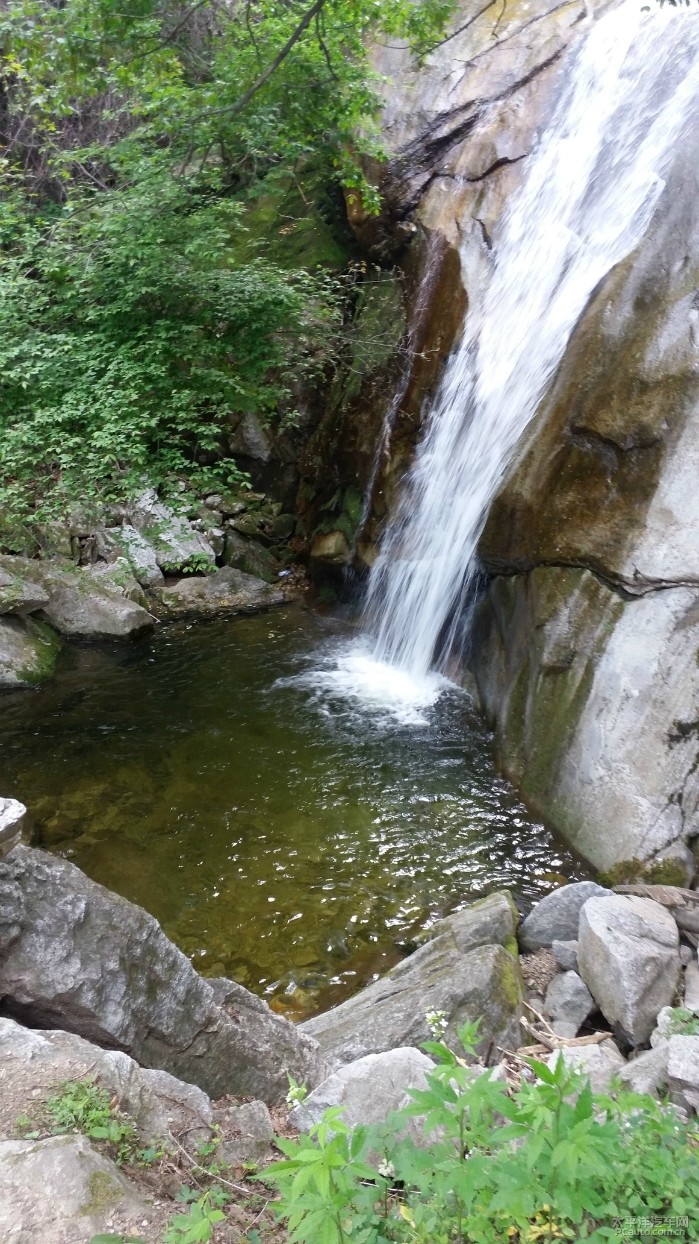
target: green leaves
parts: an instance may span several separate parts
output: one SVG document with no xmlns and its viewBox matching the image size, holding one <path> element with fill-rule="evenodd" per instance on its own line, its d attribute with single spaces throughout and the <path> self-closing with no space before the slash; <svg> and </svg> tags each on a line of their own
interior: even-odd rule
<svg viewBox="0 0 699 1244">
<path fill-rule="evenodd" d="M 533 1083 L 524 1076 L 517 1090 L 509 1090 L 480 1069 L 468 1067 L 441 1043 L 430 1043 L 430 1052 L 439 1058 L 423 1090 L 411 1092 L 412 1102 L 381 1127 L 359 1128 L 352 1136 L 335 1108 L 309 1135 L 280 1143 L 286 1158 L 260 1176 L 280 1190 L 280 1213 L 289 1226 L 291 1241 L 376 1244 L 397 1241 L 413 1244 L 502 1244 L 503 1240 L 529 1244 L 542 1240 L 606 1241 L 618 1238 L 618 1221 L 686 1217 L 685 1239 L 699 1240 L 699 1135 L 694 1126 L 681 1124 L 672 1109 L 646 1097 L 623 1093 L 613 1097 L 593 1094 L 589 1082 L 560 1058 L 553 1067 L 530 1059 Z M 421 1148 L 404 1134 L 407 1119 L 424 1114 L 428 1142 Z"/>
<path fill-rule="evenodd" d="M 378 151 L 373 124 L 379 103 L 366 52 L 366 36 L 384 27 L 422 49 L 441 33 L 448 7 L 444 0 L 322 0 L 314 6 L 301 0 L 162 5 L 158 0 L 66 0 L 62 4 L 9 0 L 0 13 L 0 88 L 2 92 L 0 194 L 0 507 L 12 520 L 45 519 L 66 509 L 77 495 L 122 501 L 147 486 L 166 487 L 179 475 L 204 488 L 213 468 L 222 486 L 241 478 L 227 446 L 231 417 L 252 411 L 267 421 L 288 418 L 300 381 L 325 379 L 333 366 L 342 311 L 333 280 L 319 273 L 317 259 L 339 266 L 343 253 L 326 221 L 329 181 L 359 188 L 368 204 L 377 200 L 362 171 L 361 155 Z M 294 187 L 310 222 L 292 262 L 273 264 L 264 258 L 296 224 L 280 205 L 279 187 Z M 275 204 L 266 240 L 249 237 L 256 204 Z M 314 250 L 314 219 L 329 234 L 324 246 Z M 308 180 L 319 203 L 309 208 Z"/>
<path fill-rule="evenodd" d="M 183 1194 L 178 1199 L 190 1202 L 188 1211 L 183 1214 L 175 1215 L 165 1235 L 165 1244 L 207 1244 L 213 1237 L 214 1227 L 225 1220 L 225 1214 L 220 1207 L 230 1198 L 219 1186 L 214 1186 L 203 1193 L 193 1192 L 188 1189 L 183 1189 Z"/>
<path fill-rule="evenodd" d="M 284 408 L 290 389 L 326 349 L 336 315 L 328 282 L 309 274 L 283 272 L 261 258 L 237 267 L 231 263 L 231 238 L 240 228 L 241 205 L 174 180 L 161 160 L 155 160 L 161 180 L 146 179 L 131 188 L 98 197 L 86 213 L 64 213 L 52 222 L 28 219 L 18 240 L 16 219 L 6 234 L 8 245 L 0 277 L 0 507 L 20 518 L 62 510 L 77 493 L 118 500 L 181 473 L 196 480 L 215 462 L 221 484 L 241 478 L 227 452 L 226 427 L 234 414 L 253 411 L 265 421 Z M 298 340 L 305 330 L 310 340 L 305 349 Z M 316 347 L 316 332 L 325 337 Z"/>
</svg>

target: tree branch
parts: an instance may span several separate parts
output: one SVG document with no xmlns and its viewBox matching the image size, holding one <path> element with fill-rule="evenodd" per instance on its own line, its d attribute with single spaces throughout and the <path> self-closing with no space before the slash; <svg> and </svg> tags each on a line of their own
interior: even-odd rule
<svg viewBox="0 0 699 1244">
<path fill-rule="evenodd" d="M 237 116 L 244 110 L 252 99 L 266 84 L 286 58 L 299 40 L 325 5 L 326 0 L 315 0 L 314 4 L 308 9 L 285 44 L 271 63 L 259 76 L 235 104 L 224 108 L 213 110 L 204 115 L 226 115 L 230 118 Z"/>
</svg>

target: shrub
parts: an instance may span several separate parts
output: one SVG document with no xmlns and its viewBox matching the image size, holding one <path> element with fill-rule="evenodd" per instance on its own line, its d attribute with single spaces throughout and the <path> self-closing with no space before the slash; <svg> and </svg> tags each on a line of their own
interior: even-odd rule
<svg viewBox="0 0 699 1244">
<path fill-rule="evenodd" d="M 676 1224 L 684 1239 L 699 1239 L 699 1136 L 694 1125 L 681 1122 L 672 1108 L 644 1096 L 621 1092 L 613 1096 L 594 1094 L 588 1081 L 559 1058 L 554 1069 L 532 1059 L 515 1090 L 476 1070 L 439 1041 L 425 1047 L 437 1061 L 424 1090 L 411 1090 L 412 1103 L 381 1127 L 347 1128 L 338 1109 L 330 1109 L 306 1137 L 277 1142 L 287 1157 L 268 1168 L 261 1177 L 279 1188 L 279 1214 L 287 1222 L 290 1241 L 312 1244 L 388 1244 L 391 1240 L 427 1244 L 499 1244 L 504 1241 L 589 1240 L 596 1244 L 626 1236 L 658 1235 L 657 1223 Z M 422 1115 L 428 1144 L 422 1148 L 404 1136 L 407 1117 Z M 473 1054 L 473 1029 L 461 1033 L 467 1053 Z"/>
</svg>

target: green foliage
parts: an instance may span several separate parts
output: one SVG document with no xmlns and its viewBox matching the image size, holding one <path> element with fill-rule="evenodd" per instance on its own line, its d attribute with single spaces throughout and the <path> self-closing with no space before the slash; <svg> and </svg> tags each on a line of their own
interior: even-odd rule
<svg viewBox="0 0 699 1244">
<path fill-rule="evenodd" d="M 668 1029 L 669 1035 L 699 1035 L 699 1014 L 686 1008 L 680 1007 L 671 1008 L 669 1028 Z"/>
<path fill-rule="evenodd" d="M 187 1212 L 174 1217 L 165 1236 L 165 1244 L 207 1244 L 212 1238 L 214 1227 L 226 1218 L 222 1208 L 230 1198 L 220 1187 L 214 1186 L 203 1192 L 184 1187 L 177 1198 L 190 1206 Z"/>
<path fill-rule="evenodd" d="M 628 860 L 619 861 L 608 870 L 599 874 L 600 883 L 611 888 L 621 885 L 637 884 L 639 883 L 678 886 L 683 887 L 687 880 L 686 869 L 680 860 L 671 858 L 655 861 L 645 861 L 633 858 Z"/>
<path fill-rule="evenodd" d="M 99 1234 L 91 1238 L 90 1244 L 147 1244 L 143 1237 L 125 1236 L 121 1234 L 107 1233 L 109 1234 Z"/>
<path fill-rule="evenodd" d="M 241 477 L 226 445 L 230 421 L 244 412 L 289 423 L 299 381 L 324 375 L 335 359 L 341 314 L 335 283 L 320 274 L 319 264 L 338 265 L 343 253 L 333 237 L 330 183 L 356 188 L 371 209 L 378 197 L 363 173 L 362 156 L 378 154 L 374 124 L 379 102 L 364 43 L 373 31 L 408 40 L 419 57 L 441 36 L 452 0 L 316 0 L 315 4 L 253 0 L 244 5 L 158 0 L 8 0 L 0 14 L 0 146 L 0 506 L 11 525 L 62 512 L 75 497 L 124 500 L 145 485 L 167 489 L 178 475 L 201 487 L 226 487 Z"/>
<path fill-rule="evenodd" d="M 145 1165 L 163 1155 L 162 1151 L 156 1148 L 140 1149 L 136 1131 L 132 1121 L 120 1114 L 113 1105 L 109 1092 L 98 1087 L 92 1079 L 63 1083 L 60 1093 L 47 1100 L 46 1109 L 56 1133 L 77 1131 L 95 1140 L 106 1142 L 113 1153 L 117 1164 L 129 1161 L 138 1161 Z"/>
<path fill-rule="evenodd" d="M 240 207 L 201 185 L 199 194 L 177 183 L 163 167 L 160 179 L 94 199 L 88 213 L 63 214 L 58 222 L 24 220 L 19 238 L 6 250 L 0 288 L 0 507 L 19 518 L 39 505 L 44 514 L 67 507 L 71 499 L 85 494 L 120 499 L 149 484 L 161 485 L 181 471 L 202 484 L 231 486 L 241 478 L 221 441 L 227 420 L 234 412 L 253 411 L 266 418 L 275 411 L 312 357 L 312 322 L 331 333 L 333 315 L 327 282 L 303 273 L 283 274 L 262 260 L 232 269 L 228 256 L 229 236 L 238 226 Z M 200 460 L 212 452 L 219 459 L 214 480 Z"/>
<path fill-rule="evenodd" d="M 289 1073 L 287 1073 L 289 1088 L 286 1097 L 286 1103 L 290 1108 L 303 1102 L 308 1094 L 308 1090 L 307 1086 L 299 1082 Z"/>
<path fill-rule="evenodd" d="M 348 1129 L 335 1108 L 306 1137 L 280 1143 L 286 1159 L 270 1166 L 261 1178 L 276 1185 L 281 1195 L 279 1213 L 287 1221 L 290 1241 L 316 1244 L 387 1244 L 390 1240 L 416 1244 L 497 1244 L 552 1239 L 588 1240 L 597 1244 L 618 1239 L 619 1221 L 686 1217 L 684 1239 L 699 1239 L 699 1137 L 694 1127 L 680 1123 L 673 1110 L 647 1097 L 620 1092 L 617 1097 L 594 1095 L 588 1082 L 560 1059 L 554 1069 L 530 1059 L 535 1082 L 524 1079 L 515 1091 L 479 1072 L 438 1040 L 425 1046 L 437 1063 L 423 1090 L 412 1090 L 412 1103 L 381 1127 Z M 430 1147 L 419 1147 L 401 1132 L 411 1116 L 423 1116 Z M 460 1033 L 468 1054 L 472 1053 L 476 1033 L 471 1029 Z"/>
</svg>

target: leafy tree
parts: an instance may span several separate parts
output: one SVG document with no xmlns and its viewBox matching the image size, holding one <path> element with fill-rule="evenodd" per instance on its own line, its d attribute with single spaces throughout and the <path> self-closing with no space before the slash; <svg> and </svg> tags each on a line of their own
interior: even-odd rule
<svg viewBox="0 0 699 1244">
<path fill-rule="evenodd" d="M 249 411 L 268 418 L 291 408 L 290 394 L 301 377 L 332 366 L 334 336 L 343 313 L 337 285 L 310 260 L 282 267 L 265 257 L 264 243 L 250 241 L 249 224 L 261 195 L 281 195 L 293 182 L 305 199 L 330 182 L 360 188 L 368 204 L 376 206 L 376 194 L 362 171 L 362 157 L 379 153 L 374 126 L 379 100 L 364 44 L 373 32 L 407 40 L 419 56 L 442 34 L 450 6 L 445 0 L 314 0 L 313 4 L 262 0 L 9 0 L 0 17 L 0 405 L 0 506 L 19 516 L 59 509 L 78 492 L 123 498 L 145 482 L 163 485 L 176 474 L 212 467 L 235 478 L 235 465 L 227 455 L 226 429 L 231 416 Z"/>
</svg>

